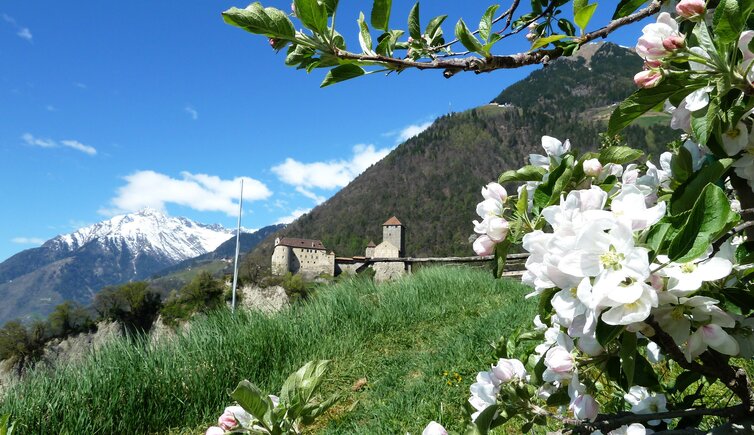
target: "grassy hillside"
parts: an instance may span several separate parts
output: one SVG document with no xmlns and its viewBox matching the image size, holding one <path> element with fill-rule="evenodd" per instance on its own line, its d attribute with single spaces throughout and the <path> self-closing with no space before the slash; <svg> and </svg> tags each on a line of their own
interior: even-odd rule
<svg viewBox="0 0 754 435">
<path fill-rule="evenodd" d="M 157 347 L 118 341 L 81 363 L 52 372 L 41 370 L 30 373 L 24 382 L 6 392 L 0 405 L 0 415 L 9 411 L 20 424 L 19 433 L 86 433 L 90 434 L 149 433 L 199 434 L 214 421 L 228 403 L 227 390 L 246 377 L 267 392 L 277 391 L 286 376 L 309 359 L 332 359 L 334 363 L 323 392 L 344 391 L 347 397 L 318 424 L 316 433 L 339 434 L 372 434 L 419 433 L 429 420 L 442 421 L 448 428 L 459 429 L 463 414 L 463 406 L 476 373 L 494 361 L 489 343 L 517 326 L 530 323 L 535 308 L 532 302 L 522 299 L 527 289 L 511 281 L 493 281 L 488 271 L 468 268 L 428 268 L 402 280 L 377 287 L 367 280 L 356 279 L 319 290 L 312 300 L 270 317 L 245 312 L 234 316 L 223 310 L 192 323 L 191 333 Z M 353 392 L 351 386 L 362 377 L 368 381 L 364 387 Z"/>
<path fill-rule="evenodd" d="M 562 139 L 570 138 L 573 145 L 583 151 L 597 148 L 600 143 L 599 134 L 605 130 L 606 115 L 612 112 L 611 105 L 622 100 L 636 90 L 632 77 L 642 66 L 642 60 L 629 50 L 610 44 L 584 47 L 584 57 L 559 60 L 503 91 L 493 102 L 510 106 L 487 105 L 461 113 L 455 113 L 438 118 L 429 129 L 399 146 L 384 159 L 368 169 L 329 200 L 263 242 L 252 253 L 247 261 L 269 266 L 274 238 L 279 235 L 320 239 L 339 256 L 362 255 L 369 240 L 381 241 L 381 223 L 394 214 L 407 226 L 406 251 L 411 256 L 472 255 L 469 238 L 473 231 L 471 222 L 476 219 L 475 206 L 481 199 L 480 188 L 498 177 L 501 172 L 525 165 L 530 153 L 541 153 L 541 136 L 546 134 Z M 625 136 L 629 145 L 651 151 L 675 136 L 662 119 L 657 125 L 649 122 L 626 129 Z"/>
</svg>

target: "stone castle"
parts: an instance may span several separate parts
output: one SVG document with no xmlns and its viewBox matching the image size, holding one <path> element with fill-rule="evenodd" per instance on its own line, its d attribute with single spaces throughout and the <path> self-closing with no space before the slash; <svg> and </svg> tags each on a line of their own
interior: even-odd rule
<svg viewBox="0 0 754 435">
<path fill-rule="evenodd" d="M 374 258 L 401 258 L 405 256 L 405 227 L 394 215 L 383 224 L 383 241 L 378 246 L 371 241 L 366 247 L 364 257 L 337 257 L 333 251 L 328 252 L 322 242 L 318 240 L 291 238 L 279 238 L 275 240 L 275 246 L 272 257 L 272 274 L 277 275 L 283 275 L 289 273 L 300 274 L 308 278 L 312 278 L 323 274 L 333 276 L 346 272 L 351 273 L 358 273 L 369 267 L 375 268 L 375 280 L 385 280 L 401 275 L 405 272 L 405 264 L 401 262 L 378 263 L 372 264 L 366 260 Z"/>
</svg>

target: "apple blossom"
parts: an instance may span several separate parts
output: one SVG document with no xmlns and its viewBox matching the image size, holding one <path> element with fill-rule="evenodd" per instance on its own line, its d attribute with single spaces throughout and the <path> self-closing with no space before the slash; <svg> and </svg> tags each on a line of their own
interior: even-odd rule
<svg viewBox="0 0 754 435">
<path fill-rule="evenodd" d="M 591 395 L 587 394 L 583 394 L 576 397 L 568 407 L 574 412 L 575 417 L 582 420 L 588 420 L 593 421 L 597 418 L 599 411 L 599 405 Z"/>
<path fill-rule="evenodd" d="M 603 167 L 599 160 L 595 158 L 583 161 L 583 170 L 585 175 L 592 177 L 598 177 L 602 171 Z"/>
<path fill-rule="evenodd" d="M 667 12 L 659 13 L 656 23 L 651 23 L 644 27 L 642 31 L 643 35 L 640 37 L 636 46 L 636 51 L 644 60 L 655 60 L 663 58 L 668 54 L 668 50 L 663 46 L 663 41 L 672 36 L 681 36 L 678 30 L 678 24 Z"/>
<path fill-rule="evenodd" d="M 739 121 L 738 125 L 723 133 L 722 138 L 722 144 L 725 151 L 729 156 L 734 156 L 746 148 L 749 141 L 749 135 L 748 128 L 744 123 Z"/>
<path fill-rule="evenodd" d="M 546 367 L 545 371 L 543 372 L 542 379 L 548 382 L 558 381 L 571 378 L 575 364 L 575 360 L 573 356 L 568 350 L 561 346 L 553 346 L 545 355 L 545 359 L 544 363 Z"/>
<path fill-rule="evenodd" d="M 507 199 L 507 192 L 505 188 L 499 184 L 494 182 L 492 182 L 483 187 L 481 192 L 483 197 L 486 199 L 490 199 L 498 201 L 504 203 Z"/>
<path fill-rule="evenodd" d="M 216 426 L 211 426 L 213 427 L 209 427 L 205 433 L 205 435 L 223 435 L 225 434 L 225 430 L 221 428 Z"/>
<path fill-rule="evenodd" d="M 624 395 L 624 399 L 630 404 L 632 405 L 631 412 L 638 414 L 650 414 L 667 411 L 667 401 L 664 394 L 650 394 L 646 388 L 641 386 L 632 386 L 627 394 Z M 652 420 L 647 423 L 653 426 L 659 425 L 662 421 L 658 420 Z"/>
<path fill-rule="evenodd" d="M 545 150 L 548 156 L 559 157 L 570 151 L 571 145 L 569 140 L 562 142 L 555 138 L 548 136 L 542 136 L 542 146 Z"/>
<path fill-rule="evenodd" d="M 707 282 L 716 281 L 726 277 L 731 273 L 733 264 L 729 260 L 719 256 L 708 258 L 712 252 L 712 246 L 701 256 L 689 262 L 680 264 L 670 262 L 668 257 L 664 255 L 659 255 L 657 259 L 661 264 L 669 264 L 659 271 L 659 274 L 668 278 L 666 289 L 671 293 L 677 296 L 686 296 L 698 290 L 702 287 L 703 282 Z"/>
<path fill-rule="evenodd" d="M 709 347 L 723 354 L 733 356 L 738 355 L 740 349 L 738 344 L 735 339 L 728 334 L 720 325 L 712 323 L 701 326 L 690 336 L 685 354 L 688 361 L 691 361 L 704 352 Z"/>
<path fill-rule="evenodd" d="M 232 412 L 227 410 L 218 418 L 218 425 L 222 428 L 226 430 L 231 430 L 238 425 L 238 423 L 235 417 Z"/>
<path fill-rule="evenodd" d="M 526 378 L 527 374 L 526 370 L 521 362 L 515 359 L 503 359 L 501 358 L 495 366 L 492 366 L 491 371 L 494 376 L 502 383 L 506 383 L 511 381 L 514 379 L 520 379 L 522 380 Z"/>
<path fill-rule="evenodd" d="M 706 6 L 704 0 L 681 0 L 676 6 L 676 12 L 684 18 L 688 19 L 693 18 L 704 15 L 706 11 Z"/>
<path fill-rule="evenodd" d="M 631 185 L 627 185 L 622 188 L 620 192 L 613 200 L 611 204 L 611 209 L 613 213 L 618 219 L 625 220 L 630 226 L 632 230 L 637 231 L 645 229 L 655 224 L 665 215 L 666 209 L 666 204 L 662 202 L 651 208 L 646 207 L 645 196 L 637 186 Z M 661 183 L 660 178 L 657 177 L 658 184 Z"/>
<path fill-rule="evenodd" d="M 431 421 L 425 428 L 422 433 L 422 435 L 448 435 L 447 430 L 441 425 L 435 421 Z"/>
<path fill-rule="evenodd" d="M 486 235 L 480 235 L 473 243 L 473 248 L 475 252 L 478 256 L 484 256 L 491 255 L 494 251 L 496 243 L 489 237 Z"/>
</svg>

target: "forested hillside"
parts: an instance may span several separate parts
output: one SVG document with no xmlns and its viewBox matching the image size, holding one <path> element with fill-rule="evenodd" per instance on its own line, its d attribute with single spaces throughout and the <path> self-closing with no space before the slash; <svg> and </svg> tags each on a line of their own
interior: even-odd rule
<svg viewBox="0 0 754 435">
<path fill-rule="evenodd" d="M 529 153 L 541 153 L 540 141 L 543 134 L 570 140 L 574 147 L 583 150 L 596 149 L 613 105 L 636 90 L 632 77 L 642 66 L 642 60 L 628 49 L 606 43 L 584 47 L 582 57 L 559 60 L 506 89 L 489 104 L 461 113 L 454 113 L 438 118 L 429 129 L 399 146 L 384 159 L 370 168 L 330 199 L 262 243 L 252 253 L 246 261 L 268 266 L 275 237 L 281 235 L 321 239 L 329 250 L 334 250 L 338 256 L 363 255 L 364 248 L 370 239 L 378 243 L 381 239 L 381 223 L 394 214 L 407 226 L 406 249 L 410 256 L 447 255 L 471 255 L 470 236 L 481 187 L 499 176 L 500 172 L 526 164 Z M 675 136 L 662 119 L 645 119 L 643 123 L 627 128 L 624 137 L 628 144 L 652 152 Z"/>
</svg>

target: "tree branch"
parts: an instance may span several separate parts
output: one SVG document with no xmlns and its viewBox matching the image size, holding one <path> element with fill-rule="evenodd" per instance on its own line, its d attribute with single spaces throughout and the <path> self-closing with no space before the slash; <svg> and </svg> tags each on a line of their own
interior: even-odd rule
<svg viewBox="0 0 754 435">
<path fill-rule="evenodd" d="M 600 414 L 594 422 L 583 422 L 576 428 L 572 429 L 572 434 L 590 434 L 594 431 L 599 430 L 605 433 L 624 425 L 629 425 L 633 423 L 642 423 L 654 420 L 672 419 L 685 417 L 702 416 L 706 415 L 711 416 L 721 416 L 731 418 L 743 416 L 747 413 L 745 405 L 737 405 L 736 406 L 723 408 L 690 408 L 647 414 L 623 413 L 610 415 Z"/>
<path fill-rule="evenodd" d="M 429 69 L 443 69 L 445 77 L 449 78 L 461 71 L 466 72 L 472 71 L 476 73 L 488 72 L 500 69 L 509 69 L 538 64 L 545 64 L 564 55 L 563 49 L 558 48 L 552 49 L 542 49 L 530 52 L 496 56 L 485 58 L 474 56 L 462 58 L 435 59 L 431 61 L 417 61 L 374 54 L 357 54 L 346 51 L 335 49 L 335 56 L 341 59 L 360 61 L 366 63 L 377 63 L 386 65 L 398 70 L 413 68 L 422 70 Z M 662 4 L 662 0 L 653 0 L 647 7 L 625 17 L 612 21 L 600 29 L 586 34 L 579 38 L 576 38 L 579 44 L 584 44 L 600 38 L 604 38 L 617 29 L 624 26 L 641 20 L 658 12 Z"/>
</svg>

